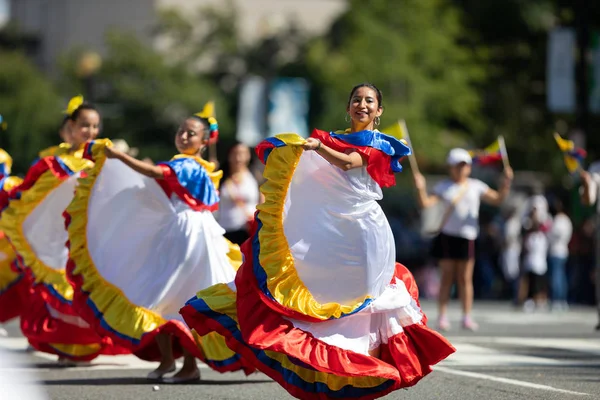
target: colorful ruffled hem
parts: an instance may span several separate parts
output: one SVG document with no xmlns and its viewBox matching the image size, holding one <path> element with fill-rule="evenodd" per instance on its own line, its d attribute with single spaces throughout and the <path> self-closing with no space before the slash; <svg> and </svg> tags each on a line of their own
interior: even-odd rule
<svg viewBox="0 0 600 400">
<path fill-rule="evenodd" d="M 70 258 L 67 264 L 67 275 L 74 289 L 73 305 L 81 317 L 89 323 L 99 334 L 109 336 L 119 345 L 129 349 L 140 358 L 148 360 L 160 360 L 160 354 L 155 338 L 158 334 L 165 333 L 173 336 L 175 356 L 181 356 L 183 348 L 219 372 L 243 370 L 248 374 L 254 370 L 245 364 L 239 355 L 235 354 L 225 345 L 224 338 L 215 333 L 199 337 L 181 322 L 173 320 L 168 321 L 153 311 L 130 302 L 120 289 L 103 278 L 95 266 L 87 246 L 87 212 L 92 190 L 105 162 L 104 148 L 108 144 L 92 141 L 86 146 L 85 155 L 95 161 L 94 167 L 88 171 L 86 177 L 80 179 L 74 199 L 65 212 L 66 221 L 69 237 Z M 232 265 L 241 264 L 240 260 L 232 261 Z"/>
<path fill-rule="evenodd" d="M 70 304 L 73 291 L 65 277 L 64 270 L 57 270 L 46 265 L 36 256 L 23 231 L 23 225 L 27 218 L 40 203 L 67 178 L 89 166 L 91 162 L 72 156 L 52 156 L 41 159 L 31 167 L 22 183 L 8 192 L 8 202 L 0 217 L 0 228 L 6 235 L 17 252 L 20 264 L 30 271 L 38 289 L 46 292 L 49 301 L 53 307 L 69 314 Z"/>
<path fill-rule="evenodd" d="M 65 271 L 52 268 L 39 259 L 27 239 L 23 230 L 23 225 L 28 217 L 44 200 L 52 191 L 57 189 L 65 180 L 91 166 L 91 162 L 83 159 L 76 154 L 70 154 L 68 148 L 61 148 L 60 153 L 40 159 L 29 169 L 23 182 L 9 190 L 3 202 L 4 208 L 0 217 L 0 226 L 17 252 L 17 265 L 23 278 L 28 281 L 26 298 L 21 314 L 21 325 L 23 333 L 39 350 L 76 360 L 90 360 L 101 354 L 124 354 L 122 349 L 113 347 L 112 342 L 99 336 L 92 329 L 71 324 L 56 318 L 49 313 L 49 306 L 70 320 L 79 318 L 71 305 L 73 290 L 65 276 Z"/>
<path fill-rule="evenodd" d="M 92 330 L 88 327 L 82 327 L 65 322 L 51 315 L 44 297 L 41 292 L 31 289 L 28 294 L 21 316 L 20 325 L 22 333 L 36 350 L 77 361 L 90 361 L 100 355 L 108 355 L 129 354 L 128 350 L 115 346 L 109 338 L 105 337 L 101 338 Z"/>
<path fill-rule="evenodd" d="M 181 311 L 187 324 L 201 334 L 215 331 L 226 337 L 227 343 L 233 351 L 240 354 L 261 371 L 276 381 L 292 395 L 304 399 L 338 399 L 342 398 L 373 399 L 378 398 L 398 389 L 415 385 L 418 381 L 431 372 L 431 366 L 446 358 L 456 350 L 443 337 L 422 323 L 405 326 L 403 332 L 390 338 L 387 344 L 382 344 L 380 359 L 335 347 L 315 338 L 311 334 L 294 327 L 292 323 L 262 301 L 249 265 L 243 264 L 236 279 L 238 286 L 237 294 L 224 284 L 217 285 L 198 293 L 197 297 L 190 300 Z M 395 277 L 402 280 L 415 300 L 416 285 L 412 276 L 403 266 L 397 265 Z"/>
</svg>

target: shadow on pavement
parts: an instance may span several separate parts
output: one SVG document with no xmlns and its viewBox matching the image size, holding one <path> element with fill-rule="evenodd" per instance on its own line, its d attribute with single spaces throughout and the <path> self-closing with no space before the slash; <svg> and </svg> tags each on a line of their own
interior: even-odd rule
<svg viewBox="0 0 600 400">
<path fill-rule="evenodd" d="M 273 383 L 273 381 L 268 379 L 256 380 L 202 380 L 195 382 L 179 384 L 170 384 L 158 381 L 151 381 L 144 378 L 130 377 L 118 378 L 108 377 L 106 378 L 98 378 L 66 379 L 48 380 L 39 382 L 43 385 L 51 386 L 74 385 L 90 386 L 111 385 L 159 385 L 168 386 L 191 385 L 213 385 L 217 386 L 232 385 L 259 384 L 264 383 Z"/>
</svg>

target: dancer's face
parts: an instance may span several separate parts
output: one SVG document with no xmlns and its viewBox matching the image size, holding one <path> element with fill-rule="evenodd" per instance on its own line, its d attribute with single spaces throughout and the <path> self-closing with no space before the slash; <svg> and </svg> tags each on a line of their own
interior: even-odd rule
<svg viewBox="0 0 600 400">
<path fill-rule="evenodd" d="M 377 99 L 377 93 L 369 87 L 363 86 L 355 90 L 351 97 L 347 110 L 348 113 L 353 122 L 358 125 L 363 126 L 371 125 L 376 117 L 380 116 L 382 114 L 383 110 Z"/>
<path fill-rule="evenodd" d="M 77 121 L 69 121 L 69 129 L 73 147 L 77 148 L 89 140 L 93 140 L 98 136 L 100 128 L 100 116 L 98 112 L 94 110 L 82 110 L 77 117 Z"/>
<path fill-rule="evenodd" d="M 183 122 L 176 133 L 175 142 L 175 146 L 180 153 L 190 155 L 198 155 L 202 149 L 206 145 L 206 141 L 203 139 L 205 135 L 205 126 L 198 119 L 190 118 Z"/>
</svg>

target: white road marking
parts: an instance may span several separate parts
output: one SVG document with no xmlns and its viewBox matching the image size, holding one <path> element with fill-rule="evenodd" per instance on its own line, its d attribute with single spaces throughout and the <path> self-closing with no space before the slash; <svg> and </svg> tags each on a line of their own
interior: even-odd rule
<svg viewBox="0 0 600 400">
<path fill-rule="evenodd" d="M 565 365 L 564 361 L 548 358 L 529 356 L 525 356 L 501 351 L 480 346 L 452 341 L 453 346 L 458 350 L 439 365 L 452 366 L 459 366 L 463 367 L 470 366 L 552 366 Z"/>
<path fill-rule="evenodd" d="M 434 368 L 434 370 L 445 373 L 455 375 L 477 379 L 501 383 L 534 389 L 542 390 L 559 393 L 582 396 L 589 396 L 590 394 L 551 387 L 546 385 L 537 384 L 529 382 L 506 378 L 498 377 L 490 375 L 453 369 L 445 367 L 439 366 Z"/>
</svg>

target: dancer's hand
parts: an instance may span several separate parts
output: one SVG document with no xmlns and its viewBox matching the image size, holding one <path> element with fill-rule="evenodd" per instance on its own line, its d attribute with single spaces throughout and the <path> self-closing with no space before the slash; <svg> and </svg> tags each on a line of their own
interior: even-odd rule
<svg viewBox="0 0 600 400">
<path fill-rule="evenodd" d="M 307 138 L 305 143 L 302 146 L 304 150 L 317 150 L 321 147 L 321 143 L 320 140 L 310 137 L 308 138 Z"/>
<path fill-rule="evenodd" d="M 108 147 L 108 146 L 104 148 L 104 151 L 107 158 L 118 158 L 121 152 L 113 147 Z"/>
</svg>

